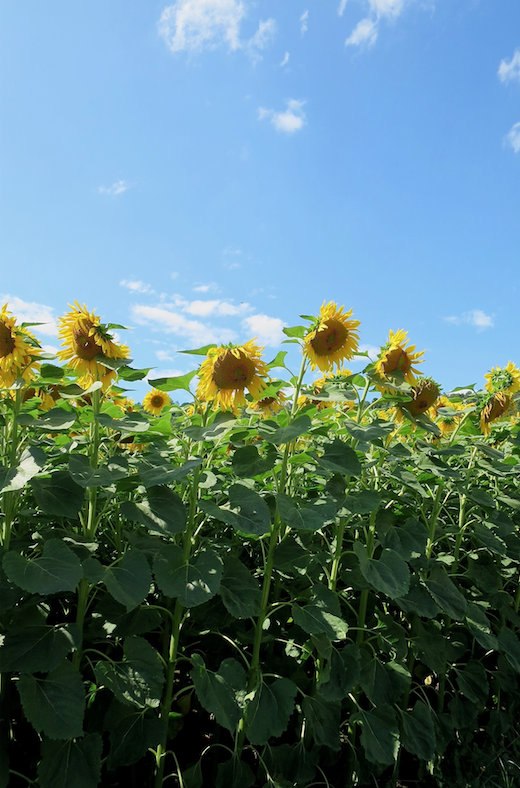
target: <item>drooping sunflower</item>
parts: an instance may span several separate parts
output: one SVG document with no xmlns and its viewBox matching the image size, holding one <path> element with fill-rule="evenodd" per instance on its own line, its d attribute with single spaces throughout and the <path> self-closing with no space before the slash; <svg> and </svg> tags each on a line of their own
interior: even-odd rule
<svg viewBox="0 0 520 788">
<path fill-rule="evenodd" d="M 159 416 L 164 408 L 165 407 L 172 404 L 169 395 L 157 389 L 153 389 L 147 393 L 143 399 L 142 405 L 144 411 L 153 415 Z"/>
<path fill-rule="evenodd" d="M 317 367 L 324 372 L 330 372 L 336 364 L 339 368 L 341 361 L 351 359 L 358 348 L 360 321 L 351 319 L 352 309 L 345 313 L 343 312 L 344 306 L 338 307 L 336 303 L 331 301 L 322 305 L 319 315 L 314 324 L 304 338 L 304 352 L 310 362 L 312 371 Z"/>
<path fill-rule="evenodd" d="M 402 403 L 402 407 L 406 408 L 412 416 L 417 416 L 426 412 L 435 404 L 440 394 L 440 386 L 431 378 L 421 378 L 413 389 L 413 399 L 409 402 Z"/>
<path fill-rule="evenodd" d="M 501 417 L 508 414 L 513 408 L 513 399 L 509 394 L 499 391 L 489 396 L 486 403 L 482 409 L 480 415 L 480 426 L 482 433 L 487 437 L 490 433 L 490 424 Z"/>
<path fill-rule="evenodd" d="M 250 404 L 250 407 L 260 413 L 265 419 L 275 415 L 281 411 L 287 399 L 287 397 L 283 391 L 278 391 L 275 396 L 268 396 L 258 400 Z"/>
<path fill-rule="evenodd" d="M 88 311 L 86 306 L 75 301 L 70 312 L 59 319 L 60 329 L 58 335 L 62 342 L 64 349 L 58 352 L 58 357 L 64 361 L 80 375 L 78 382 L 83 388 L 87 388 L 95 381 L 101 381 L 105 390 L 116 377 L 116 373 L 104 365 L 99 357 L 104 356 L 109 359 L 127 359 L 131 355 L 128 346 L 116 344 L 113 340 L 113 336 L 95 313 Z"/>
<path fill-rule="evenodd" d="M 447 396 L 441 395 L 435 403 L 429 408 L 428 414 L 432 420 L 436 422 L 441 432 L 442 437 L 445 437 L 453 431 L 463 416 L 466 408 L 463 403 L 450 400 Z M 441 409 L 449 409 L 454 412 L 453 415 L 448 415 L 442 412 Z"/>
<path fill-rule="evenodd" d="M 22 378 L 27 382 L 33 379 L 40 364 L 38 358 L 41 350 L 33 334 L 26 329 L 16 326 L 16 318 L 7 309 L 7 302 L 0 311 L 0 387 L 7 388 L 11 386 L 17 378 Z"/>
<path fill-rule="evenodd" d="M 383 347 L 375 364 L 375 369 L 381 379 L 386 378 L 396 372 L 401 372 L 406 382 L 413 386 L 416 380 L 415 376 L 418 372 L 414 365 L 423 362 L 424 351 L 419 352 L 415 352 L 415 345 L 406 345 L 407 339 L 407 332 L 400 330 L 394 333 L 391 329 L 389 335 L 389 339 L 385 346 Z"/>
<path fill-rule="evenodd" d="M 259 400 L 268 383 L 262 378 L 268 376 L 268 368 L 261 358 L 262 347 L 256 345 L 253 339 L 243 345 L 220 346 L 209 350 L 206 358 L 202 363 L 199 370 L 199 382 L 196 393 L 199 400 L 213 403 L 213 409 L 231 410 L 236 411 L 238 407 L 247 405 L 245 390 L 249 392 L 254 400 Z"/>
<path fill-rule="evenodd" d="M 493 367 L 490 372 L 485 375 L 486 381 L 486 389 L 490 392 L 495 392 L 499 391 L 511 395 L 520 390 L 520 370 L 510 360 L 505 368 L 497 367 Z"/>
</svg>

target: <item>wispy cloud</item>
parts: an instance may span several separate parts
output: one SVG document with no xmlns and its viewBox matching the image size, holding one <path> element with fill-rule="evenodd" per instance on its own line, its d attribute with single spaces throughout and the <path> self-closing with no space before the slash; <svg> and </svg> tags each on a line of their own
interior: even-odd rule
<svg viewBox="0 0 520 788">
<path fill-rule="evenodd" d="M 267 47 L 271 42 L 276 32 L 276 21 L 271 18 L 265 21 L 260 21 L 257 31 L 249 40 L 241 40 L 240 33 L 241 24 L 246 15 L 246 5 L 238 0 L 176 0 L 176 2 L 164 9 L 158 23 L 159 34 L 165 41 L 170 50 L 175 53 L 183 51 L 198 52 L 204 49 L 214 49 L 220 46 L 226 46 L 230 51 L 245 50 L 255 59 L 260 59 L 259 51 Z"/>
<path fill-rule="evenodd" d="M 184 338 L 194 345 L 201 345 L 212 343 L 225 343 L 234 341 L 237 335 L 235 331 L 225 328 L 216 328 L 195 320 L 191 320 L 168 306 L 149 306 L 140 304 L 132 307 L 133 320 L 142 325 L 150 325 L 155 329 L 174 334 Z"/>
<path fill-rule="evenodd" d="M 116 196 L 123 193 L 127 191 L 131 186 L 128 182 L 123 180 L 119 180 L 114 183 L 109 187 L 100 186 L 98 190 L 99 194 L 104 194 L 112 196 Z"/>
<path fill-rule="evenodd" d="M 238 248 L 231 247 L 227 247 L 223 252 L 224 261 L 223 264 L 224 267 L 229 270 L 239 270 L 242 266 L 238 259 L 242 254 L 242 250 Z"/>
<path fill-rule="evenodd" d="M 261 344 L 271 346 L 278 346 L 284 338 L 283 329 L 287 324 L 280 319 L 263 314 L 258 314 L 249 316 L 243 320 L 242 325 L 250 331 L 258 340 Z"/>
<path fill-rule="evenodd" d="M 285 55 L 283 59 L 280 64 L 281 67 L 286 66 L 288 62 L 290 57 L 289 52 L 285 52 Z"/>
<path fill-rule="evenodd" d="M 494 327 L 494 321 L 491 315 L 487 315 L 483 310 L 475 309 L 463 313 L 459 316 L 451 316 L 444 318 L 446 322 L 453 323 L 451 324 L 459 325 L 463 323 L 468 324 L 474 327 L 479 331 L 481 331 L 485 329 Z"/>
<path fill-rule="evenodd" d="M 237 306 L 225 301 L 215 300 L 207 301 L 199 300 L 195 300 L 190 302 L 186 302 L 182 304 L 182 309 L 189 314 L 200 317 L 217 316 L 217 317 L 226 316 L 234 316 L 242 314 L 252 309 L 248 303 L 242 303 Z"/>
<path fill-rule="evenodd" d="M 144 283 L 141 281 L 121 280 L 119 284 L 132 292 L 143 294 L 154 294 L 155 292 L 149 284 Z"/>
<path fill-rule="evenodd" d="M 341 0 L 340 4 L 338 8 L 338 15 L 341 16 L 343 15 L 347 2 L 347 0 Z"/>
<path fill-rule="evenodd" d="M 375 21 L 369 18 L 365 18 L 359 22 L 345 42 L 345 46 L 357 46 L 365 42 L 370 46 L 375 43 L 378 35 L 377 30 L 377 25 Z"/>
<path fill-rule="evenodd" d="M 513 125 L 513 126 L 506 136 L 506 143 L 510 145 L 513 149 L 515 153 L 520 153 L 520 122 L 517 123 Z"/>
<path fill-rule="evenodd" d="M 193 292 L 205 293 L 212 292 L 216 292 L 220 289 L 216 283 L 210 283 L 208 284 L 203 284 L 192 287 Z"/>
<path fill-rule="evenodd" d="M 499 67 L 498 72 L 499 79 L 503 82 L 509 82 L 507 81 L 518 80 L 520 83 L 520 49 L 517 49 L 509 62 L 502 60 Z"/>
<path fill-rule="evenodd" d="M 300 20 L 300 29 L 301 35 L 303 35 L 307 32 L 308 28 L 308 10 L 306 10 L 301 16 L 299 22 Z"/>
<path fill-rule="evenodd" d="M 306 123 L 306 116 L 303 107 L 306 102 L 302 100 L 288 99 L 286 102 L 287 108 L 283 111 L 276 112 L 272 109 L 258 108 L 258 119 L 262 120 L 268 117 L 277 131 L 292 134 L 302 128 Z"/>
<path fill-rule="evenodd" d="M 381 20 L 386 19 L 397 18 L 401 13 L 406 4 L 410 4 L 414 0 L 368 0 L 369 10 L 369 14 L 359 22 L 345 42 L 346 46 L 366 44 L 371 45 L 376 41 L 378 34 L 378 27 Z M 342 16 L 346 6 L 347 0 L 341 0 L 338 10 L 339 15 Z"/>
<path fill-rule="evenodd" d="M 9 312 L 10 310 L 16 318 L 18 323 L 39 323 L 43 324 L 34 328 L 34 332 L 39 335 L 57 336 L 58 328 L 56 321 L 53 308 L 36 302 L 28 302 L 23 300 L 18 297 L 7 294 L 0 294 L 0 307 L 7 303 Z"/>
</svg>

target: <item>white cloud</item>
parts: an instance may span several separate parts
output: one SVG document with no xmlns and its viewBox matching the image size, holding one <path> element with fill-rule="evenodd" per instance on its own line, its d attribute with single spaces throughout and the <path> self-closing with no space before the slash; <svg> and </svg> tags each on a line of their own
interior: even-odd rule
<svg viewBox="0 0 520 788">
<path fill-rule="evenodd" d="M 259 60 L 261 57 L 257 50 L 262 50 L 268 47 L 271 43 L 276 33 L 277 27 L 274 18 L 270 18 L 264 22 L 260 21 L 258 29 L 256 32 L 247 43 L 247 48 L 254 60 Z"/>
<path fill-rule="evenodd" d="M 278 346 L 285 337 L 282 330 L 287 324 L 280 319 L 271 317 L 264 314 L 258 314 L 247 317 L 242 323 L 258 340 L 262 345 Z"/>
<path fill-rule="evenodd" d="M 173 333 L 185 338 L 192 344 L 200 346 L 211 343 L 226 343 L 236 340 L 236 333 L 229 329 L 214 328 L 198 321 L 187 319 L 184 315 L 163 306 L 134 305 L 131 310 L 135 321 L 143 325 L 150 325 L 167 333 Z"/>
<path fill-rule="evenodd" d="M 172 272 L 170 276 L 171 276 L 172 279 L 177 279 L 179 277 L 179 273 L 177 272 Z"/>
<path fill-rule="evenodd" d="M 509 63 L 504 60 L 501 61 L 498 71 L 498 75 L 501 81 L 504 82 L 515 80 L 520 81 L 520 50 L 517 49 Z"/>
<path fill-rule="evenodd" d="M 218 284 L 214 283 L 210 283 L 208 284 L 203 284 L 195 286 L 192 289 L 194 292 L 207 293 L 211 291 L 215 292 L 219 290 Z"/>
<path fill-rule="evenodd" d="M 388 18 L 397 18 L 401 13 L 406 3 L 411 2 L 411 0 L 368 0 L 370 15 L 360 21 L 345 42 L 345 46 L 356 45 L 360 45 L 366 42 L 370 46 L 376 41 L 378 34 L 378 26 L 381 19 Z M 345 9 L 347 0 L 341 0 L 338 10 L 340 17 Z"/>
<path fill-rule="evenodd" d="M 249 304 L 245 303 L 236 306 L 228 302 L 217 300 L 206 301 L 196 300 L 191 302 L 187 302 L 183 307 L 183 311 L 195 316 L 202 317 L 207 317 L 211 315 L 218 316 L 235 316 L 251 310 Z"/>
<path fill-rule="evenodd" d="M 306 10 L 301 16 L 299 22 L 300 20 L 300 31 L 303 36 L 306 32 L 308 28 L 308 10 Z"/>
<path fill-rule="evenodd" d="M 286 101 L 287 107 L 285 111 L 276 112 L 270 109 L 258 108 L 258 119 L 262 120 L 270 117 L 270 121 L 274 126 L 277 131 L 291 134 L 300 129 L 306 124 L 306 116 L 303 107 L 306 102 L 302 100 L 289 99 Z"/>
<path fill-rule="evenodd" d="M 113 196 L 116 196 L 123 193 L 131 187 L 131 184 L 123 180 L 117 181 L 109 187 L 100 186 L 98 190 L 99 194 L 105 194 Z"/>
<path fill-rule="evenodd" d="M 341 16 L 343 15 L 347 2 L 347 0 L 341 0 L 340 4 L 338 8 L 338 15 Z"/>
<path fill-rule="evenodd" d="M 42 334 L 50 336 L 56 336 L 58 332 L 58 327 L 53 312 L 53 308 L 36 302 L 28 302 L 24 301 L 18 297 L 7 294 L 0 294 L 0 307 L 7 303 L 9 312 L 10 310 L 16 318 L 18 324 L 23 323 L 40 323 L 43 325 L 35 326 L 32 330 L 38 335 Z"/>
<path fill-rule="evenodd" d="M 373 361 L 377 358 L 380 352 L 380 348 L 369 344 L 360 344 L 358 350 L 362 353 L 368 353 L 369 359 Z M 366 359 L 362 358 L 354 358 L 351 363 L 361 362 L 366 363 Z"/>
<path fill-rule="evenodd" d="M 155 292 L 148 283 L 147 285 L 141 281 L 121 280 L 119 284 L 132 292 L 143 294 L 152 294 Z"/>
<path fill-rule="evenodd" d="M 509 132 L 506 137 L 506 141 L 513 149 L 515 153 L 520 153 L 520 121 L 513 126 Z"/>
<path fill-rule="evenodd" d="M 345 40 L 345 46 L 355 45 L 359 45 L 366 42 L 371 45 L 376 41 L 378 33 L 377 32 L 377 26 L 374 21 L 367 17 L 359 22 L 349 37 Z"/>
<path fill-rule="evenodd" d="M 282 67 L 288 64 L 289 58 L 290 57 L 289 52 L 285 52 L 285 55 L 283 60 L 281 61 L 280 66 Z"/>
<path fill-rule="evenodd" d="M 463 313 L 459 316 L 451 316 L 443 318 L 447 322 L 457 325 L 464 323 L 471 325 L 481 331 L 485 329 L 494 327 L 494 322 L 492 316 L 488 315 L 482 310 L 478 309 L 474 309 Z"/>
<path fill-rule="evenodd" d="M 159 361 L 172 361 L 174 360 L 170 352 L 162 350 L 158 350 L 154 352 L 156 356 Z"/>
</svg>

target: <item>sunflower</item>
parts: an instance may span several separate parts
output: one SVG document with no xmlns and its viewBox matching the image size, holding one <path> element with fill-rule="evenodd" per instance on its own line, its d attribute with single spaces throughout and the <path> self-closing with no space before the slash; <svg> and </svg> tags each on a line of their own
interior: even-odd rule
<svg viewBox="0 0 520 788">
<path fill-rule="evenodd" d="M 142 404 L 144 411 L 153 415 L 158 416 L 162 413 L 163 408 L 171 404 L 171 399 L 166 393 L 157 389 L 153 389 L 145 395 Z"/>
<path fill-rule="evenodd" d="M 278 391 L 275 396 L 268 396 L 258 400 L 250 404 L 251 408 L 262 414 L 265 419 L 275 415 L 282 410 L 284 404 L 287 400 L 287 397 L 283 391 Z"/>
<path fill-rule="evenodd" d="M 441 432 L 442 437 L 445 437 L 453 431 L 464 414 L 466 408 L 463 403 L 451 401 L 447 396 L 441 395 L 435 403 L 430 408 L 428 414 L 432 420 L 436 422 Z M 440 412 L 441 409 L 449 409 L 456 412 L 452 415 L 446 415 Z"/>
<path fill-rule="evenodd" d="M 261 352 L 263 348 L 255 345 L 253 339 L 243 345 L 220 346 L 209 350 L 206 358 L 202 363 L 198 374 L 200 378 L 196 393 L 199 400 L 206 402 L 213 402 L 213 408 L 236 411 L 238 407 L 247 405 L 244 392 L 248 390 L 254 400 L 261 399 L 262 391 L 268 386 L 261 376 L 268 376 L 268 368 L 261 359 Z"/>
<path fill-rule="evenodd" d="M 490 424 L 494 421 L 508 413 L 513 408 L 513 399 L 509 394 L 499 391 L 490 396 L 481 411 L 480 418 L 480 427 L 484 435 L 487 436 L 490 434 Z"/>
<path fill-rule="evenodd" d="M 88 312 L 86 306 L 75 301 L 70 312 L 59 319 L 60 327 L 59 336 L 65 349 L 57 353 L 58 357 L 64 361 L 80 375 L 78 382 L 80 386 L 87 388 L 95 381 L 102 381 L 104 391 L 116 377 L 116 373 L 95 357 L 104 356 L 109 359 L 127 359 L 130 355 L 129 347 L 115 343 L 112 336 L 105 325 L 100 323 L 100 318 L 93 312 Z"/>
<path fill-rule="evenodd" d="M 520 370 L 510 360 L 505 368 L 497 367 L 493 367 L 491 371 L 485 375 L 487 381 L 486 388 L 489 392 L 495 392 L 499 391 L 511 395 L 520 390 Z"/>
<path fill-rule="evenodd" d="M 339 366 L 342 361 L 351 358 L 358 349 L 360 321 L 350 319 L 353 310 L 343 313 L 344 306 L 338 308 L 337 304 L 331 301 L 322 305 L 319 316 L 310 330 L 304 338 L 304 353 L 310 361 L 311 370 L 318 368 L 324 372 L 331 371 L 335 365 Z"/>
<path fill-rule="evenodd" d="M 389 339 L 385 346 L 381 349 L 378 359 L 375 364 L 375 369 L 379 376 L 383 379 L 396 372 L 401 372 L 406 382 L 412 385 L 416 382 L 415 376 L 419 371 L 414 368 L 414 364 L 422 363 L 424 352 L 415 353 L 415 346 L 411 345 L 406 346 L 407 338 L 407 332 L 400 330 L 394 333 L 391 329 L 389 335 Z M 377 387 L 383 391 L 385 387 Z"/>
<path fill-rule="evenodd" d="M 412 416 L 417 416 L 424 413 L 434 405 L 440 394 L 440 386 L 431 378 L 421 378 L 413 389 L 413 399 L 409 402 L 403 403 L 403 407 L 407 409 Z"/>
<path fill-rule="evenodd" d="M 20 377 L 28 382 L 35 377 L 36 372 L 40 365 L 36 357 L 42 352 L 33 334 L 22 327 L 16 327 L 16 320 L 12 313 L 7 311 L 7 303 L 0 310 L 0 387 L 8 388 Z"/>
</svg>

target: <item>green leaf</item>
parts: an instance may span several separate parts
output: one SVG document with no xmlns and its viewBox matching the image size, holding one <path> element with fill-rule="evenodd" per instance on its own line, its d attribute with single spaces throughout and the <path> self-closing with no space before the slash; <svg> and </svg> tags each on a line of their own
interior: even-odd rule
<svg viewBox="0 0 520 788">
<path fill-rule="evenodd" d="M 367 514 L 377 510 L 381 504 L 381 499 L 378 493 L 373 490 L 362 490 L 362 491 L 348 495 L 341 502 L 343 507 L 353 513 L 360 514 Z"/>
<path fill-rule="evenodd" d="M 141 551 L 136 548 L 130 548 L 123 556 L 120 562 L 115 566 L 106 569 L 103 577 L 103 581 L 112 596 L 129 610 L 131 610 L 144 601 L 149 592 L 152 579 L 151 572 L 147 560 Z"/>
<path fill-rule="evenodd" d="M 446 665 L 446 640 L 439 628 L 434 622 L 426 622 L 423 624 L 417 619 L 414 625 L 413 640 L 420 656 L 423 662 L 438 675 L 442 675 L 445 671 Z"/>
<path fill-rule="evenodd" d="M 310 418 L 304 415 L 297 418 L 286 427 L 280 427 L 273 421 L 265 421 L 258 426 L 258 433 L 260 437 L 269 443 L 276 445 L 281 445 L 291 443 L 298 437 L 308 432 L 312 423 Z"/>
<path fill-rule="evenodd" d="M 308 696 L 303 699 L 302 706 L 302 710 L 308 723 L 316 744 L 328 747 L 335 751 L 339 750 L 341 746 L 340 741 L 340 705 L 323 700 L 319 695 L 312 697 Z"/>
<path fill-rule="evenodd" d="M 110 751 L 107 764 L 109 770 L 115 770 L 119 767 L 131 765 L 139 761 L 145 754 L 149 747 L 156 747 L 165 735 L 165 726 L 152 710 L 148 709 L 144 712 L 119 703 L 114 700 L 110 706 L 105 719 L 105 729 L 110 731 Z"/>
<path fill-rule="evenodd" d="M 349 446 L 338 438 L 331 443 L 326 445 L 325 452 L 319 460 L 320 466 L 334 473 L 357 476 L 361 474 L 361 465 L 355 451 Z"/>
<path fill-rule="evenodd" d="M 505 556 L 507 552 L 507 547 L 504 541 L 493 532 L 493 525 L 488 522 L 476 522 L 474 526 L 474 533 L 479 542 L 491 552 L 503 556 Z"/>
<path fill-rule="evenodd" d="M 3 568 L 10 580 L 28 592 L 44 595 L 48 595 L 64 591 L 74 591 L 83 575 L 81 563 L 79 559 L 72 550 L 65 545 L 60 539 L 53 538 L 45 542 L 41 556 L 33 559 L 24 557 L 20 554 L 12 551 L 6 553 L 3 560 Z"/>
<path fill-rule="evenodd" d="M 101 778 L 102 737 L 96 733 L 92 733 L 79 740 L 75 741 L 70 740 L 63 743 L 46 739 L 42 742 L 41 754 L 42 758 L 38 766 L 38 785 L 43 788 L 97 788 Z"/>
<path fill-rule="evenodd" d="M 50 410 L 41 416 L 34 422 L 33 427 L 36 428 L 47 431 L 56 431 L 69 430 L 75 423 L 77 414 L 73 411 L 68 411 L 61 408 L 57 407 Z"/>
<path fill-rule="evenodd" d="M 184 354 L 199 355 L 206 356 L 209 350 L 218 346 L 214 344 L 208 344 L 208 345 L 195 349 L 189 350 L 177 351 Z"/>
<path fill-rule="evenodd" d="M 498 650 L 498 641 L 492 631 L 491 625 L 487 617 L 481 607 L 471 601 L 467 606 L 466 619 L 467 626 L 471 633 L 480 645 L 486 650 Z"/>
<path fill-rule="evenodd" d="M 385 547 L 395 550 L 403 559 L 408 561 L 412 558 L 417 558 L 424 554 L 427 542 L 428 535 L 425 526 L 417 520 L 409 518 L 404 525 L 390 526 L 386 531 L 382 537 L 382 542 Z"/>
<path fill-rule="evenodd" d="M 120 380 L 131 381 L 131 382 L 138 381 L 144 379 L 147 375 L 153 368 L 136 369 L 126 365 L 124 365 L 118 369 L 118 377 Z"/>
<path fill-rule="evenodd" d="M 43 679 L 30 674 L 22 674 L 17 685 L 26 717 L 38 733 L 43 733 L 51 739 L 69 739 L 78 737 L 83 735 L 83 719 L 85 708 L 85 694 L 81 675 L 70 662 L 65 661 L 57 668 L 51 672 Z"/>
<path fill-rule="evenodd" d="M 376 420 L 368 426 L 362 426 L 355 423 L 354 421 L 346 419 L 344 423 L 345 428 L 351 437 L 363 443 L 370 443 L 377 442 L 379 439 L 388 437 L 389 434 L 394 431 L 396 425 L 392 422 L 382 421 Z"/>
<path fill-rule="evenodd" d="M 392 599 L 404 596 L 408 593 L 410 585 L 410 574 L 408 566 L 397 552 L 384 548 L 379 559 L 367 559 L 364 547 L 358 542 L 354 542 L 354 550 L 359 559 L 361 572 L 366 581 Z"/>
<path fill-rule="evenodd" d="M 59 366 L 51 364 L 42 364 L 39 371 L 40 373 L 40 378 L 34 383 L 44 382 L 42 381 L 51 382 L 59 382 L 63 377 L 64 373 L 64 369 Z"/>
<path fill-rule="evenodd" d="M 153 533 L 157 533 L 161 535 L 173 535 L 181 532 L 185 529 L 187 515 L 186 508 L 180 497 L 166 486 L 159 485 L 148 489 L 147 499 L 141 503 L 125 501 L 121 504 L 120 510 L 123 516 L 129 520 L 143 524 Z"/>
<path fill-rule="evenodd" d="M 37 475 L 45 464 L 47 458 L 44 451 L 36 447 L 30 447 L 21 454 L 20 461 L 16 467 L 8 470 L 4 480 L 0 484 L 0 493 L 14 491 L 22 489 L 30 479 Z"/>
<path fill-rule="evenodd" d="M 237 449 L 234 454 L 232 460 L 232 465 L 234 473 L 241 478 L 248 478 L 263 474 L 272 469 L 276 463 L 277 453 L 273 445 L 269 445 L 266 457 L 261 456 L 256 446 L 251 445 Z"/>
<path fill-rule="evenodd" d="M 255 777 L 250 767 L 236 756 L 233 756 L 231 759 L 218 765 L 215 788 L 252 788 L 255 782 Z"/>
<path fill-rule="evenodd" d="M 30 483 L 37 503 L 44 513 L 51 516 L 75 519 L 83 505 L 84 497 L 84 489 L 75 483 L 67 471 L 59 471 L 46 478 L 33 478 Z"/>
<path fill-rule="evenodd" d="M 95 666 L 94 670 L 98 684 L 103 685 L 113 692 L 118 701 L 142 708 L 155 708 L 159 706 L 164 682 L 164 676 L 162 664 L 159 654 L 143 637 L 130 637 L 125 639 L 123 648 L 124 656 L 122 661 L 118 662 L 99 661 Z"/>
<path fill-rule="evenodd" d="M 422 585 L 417 577 L 412 576 L 409 591 L 405 596 L 397 598 L 396 601 L 400 608 L 406 612 L 413 612 L 424 618 L 434 618 L 440 612 L 440 608 L 432 598 L 424 586 Z"/>
<path fill-rule="evenodd" d="M 245 533 L 260 536 L 264 534 L 269 533 L 271 525 L 271 516 L 269 508 L 264 499 L 257 493 L 253 490 L 240 484 L 233 484 L 229 489 L 229 495 L 230 505 L 237 516 L 238 526 L 239 530 Z"/>
<path fill-rule="evenodd" d="M 325 634 L 331 641 L 344 640 L 348 629 L 347 623 L 342 619 L 316 604 L 308 604 L 303 607 L 293 604 L 291 608 L 292 614 L 295 624 L 309 634 Z"/>
<path fill-rule="evenodd" d="M 114 419 L 105 413 L 100 413 L 98 418 L 100 424 L 106 428 L 123 433 L 130 434 L 146 432 L 150 426 L 149 420 L 142 414 L 133 411 L 131 414 L 119 419 Z"/>
<path fill-rule="evenodd" d="M 361 740 L 367 760 L 373 763 L 385 765 L 390 765 L 394 763 L 399 749 L 399 734 L 393 710 L 390 706 L 384 704 L 371 711 L 360 710 L 350 717 L 351 723 L 360 724 L 362 728 Z"/>
<path fill-rule="evenodd" d="M 355 644 L 348 644 L 340 652 L 332 646 L 330 658 L 325 670 L 320 675 L 318 686 L 319 694 L 325 701 L 341 702 L 354 688 L 358 684 L 360 676 L 360 652 Z"/>
<path fill-rule="evenodd" d="M 268 369 L 281 368 L 285 368 L 285 359 L 287 355 L 287 351 L 279 351 L 273 360 L 267 364 Z"/>
<path fill-rule="evenodd" d="M 168 462 L 161 459 L 159 463 L 146 460 L 138 464 L 138 473 L 145 487 L 149 488 L 154 486 L 167 484 L 184 480 L 190 473 L 201 465 L 204 460 L 201 458 L 195 458 L 185 462 L 182 466 L 178 467 L 173 466 Z"/>
<path fill-rule="evenodd" d="M 334 504 L 331 500 L 321 499 L 316 499 L 306 505 L 299 507 L 293 498 L 280 492 L 277 496 L 278 508 L 281 516 L 289 527 L 297 530 L 314 531 L 321 529 L 327 523 L 333 521 L 335 517 L 336 511 Z"/>
<path fill-rule="evenodd" d="M 236 515 L 228 509 L 220 507 L 215 504 L 210 500 L 200 499 L 198 505 L 201 510 L 220 522 L 223 522 L 239 530 L 239 521 L 237 515 Z"/>
<path fill-rule="evenodd" d="M 501 653 L 503 653 L 509 663 L 514 670 L 520 673 L 520 640 L 511 629 L 503 627 L 498 636 L 498 642 Z"/>
<path fill-rule="evenodd" d="M 458 685 L 461 692 L 471 701 L 483 706 L 488 696 L 489 688 L 486 671 L 483 665 L 477 660 L 469 660 L 463 669 L 455 669 Z"/>
<path fill-rule="evenodd" d="M 76 624 L 72 623 L 61 625 L 47 625 L 45 617 L 40 609 L 36 605 L 18 610 L 11 625 L 7 631 L 3 645 L 0 651 L 0 673 L 19 671 L 25 673 L 40 672 L 44 673 L 54 670 L 81 641 L 81 634 Z"/>
<path fill-rule="evenodd" d="M 247 736 L 252 744 L 262 745 L 267 743 L 271 737 L 278 737 L 282 735 L 288 726 L 289 719 L 294 709 L 294 701 L 297 691 L 296 685 L 287 678 L 280 678 L 269 684 L 262 681 L 255 691 L 253 698 L 249 702 L 246 710 Z"/>
<path fill-rule="evenodd" d="M 228 556 L 225 560 L 219 593 L 227 610 L 234 618 L 241 619 L 257 616 L 260 608 L 261 592 L 257 581 L 243 563 L 233 556 Z"/>
<path fill-rule="evenodd" d="M 74 482 L 83 488 L 101 486 L 108 486 L 128 476 L 128 460 L 124 457 L 114 457 L 109 460 L 106 466 L 99 468 L 92 468 L 87 456 L 80 454 L 71 454 L 69 457 L 69 472 Z"/>
<path fill-rule="evenodd" d="M 161 378 L 148 381 L 151 386 L 161 391 L 167 392 L 177 390 L 184 390 L 191 393 L 189 384 L 197 374 L 197 369 L 181 376 Z M 188 351 L 180 351 L 183 352 L 190 352 Z"/>
<path fill-rule="evenodd" d="M 156 554 L 154 561 L 154 573 L 160 589 L 167 596 L 179 599 L 183 606 L 189 608 L 195 607 L 212 599 L 219 590 L 222 573 L 222 560 L 216 552 L 211 550 L 201 550 L 195 558 L 191 558 L 189 563 L 183 562 L 183 552 L 181 548 L 175 545 L 165 545 Z"/>
<path fill-rule="evenodd" d="M 436 748 L 436 740 L 433 714 L 430 708 L 420 701 L 417 701 L 412 712 L 401 712 L 402 718 L 402 743 L 405 749 L 422 760 L 429 761 L 433 759 Z"/>
<path fill-rule="evenodd" d="M 303 326 L 294 326 L 292 327 L 285 327 L 282 329 L 284 334 L 290 338 L 294 338 L 303 339 L 308 329 Z"/>
<path fill-rule="evenodd" d="M 489 494 L 479 488 L 475 487 L 469 490 L 467 494 L 470 499 L 476 503 L 483 507 L 488 508 L 495 509 L 495 503 Z"/>
<path fill-rule="evenodd" d="M 436 566 L 431 573 L 429 579 L 424 582 L 430 593 L 443 612 L 447 613 L 450 617 L 456 620 L 461 620 L 465 618 L 467 607 L 467 602 L 465 598 L 455 585 L 449 578 L 444 567 Z"/>
<path fill-rule="evenodd" d="M 207 712 L 214 715 L 219 725 L 224 727 L 233 734 L 242 716 L 242 709 L 246 688 L 246 677 L 244 669 L 236 660 L 229 658 L 222 662 L 219 669 L 216 673 L 207 669 L 202 657 L 194 653 L 192 660 L 194 666 L 190 673 L 199 702 Z"/>
</svg>

